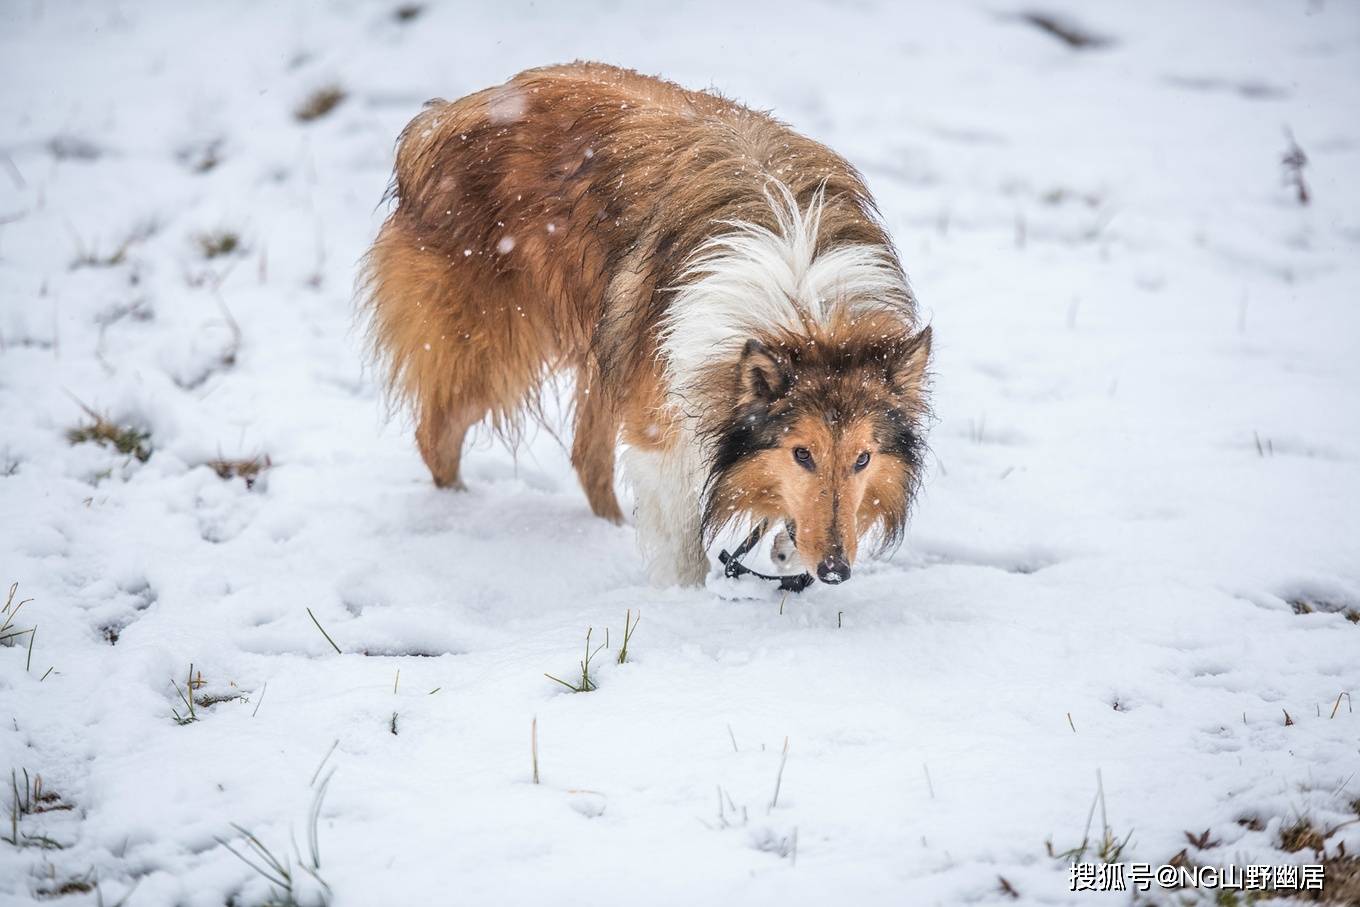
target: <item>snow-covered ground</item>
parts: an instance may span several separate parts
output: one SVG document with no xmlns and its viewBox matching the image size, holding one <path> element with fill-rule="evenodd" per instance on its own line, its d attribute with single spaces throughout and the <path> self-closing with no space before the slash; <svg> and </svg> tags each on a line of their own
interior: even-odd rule
<svg viewBox="0 0 1360 907">
<path fill-rule="evenodd" d="M 271 886 L 219 843 L 247 854 L 238 824 L 291 866 L 301 903 L 390 904 L 935 904 L 1074 901 L 1062 852 L 1081 844 L 1098 784 L 1124 861 L 1311 863 L 1312 851 L 1282 852 L 1281 830 L 1302 820 L 1332 834 L 1326 852 L 1360 852 L 1360 715 L 1340 693 L 1359 691 L 1360 532 L 1360 10 L 1352 1 L 1073 4 L 1066 11 L 1110 43 L 1076 50 L 1025 20 L 1017 3 L 432 3 L 403 19 L 393 3 L 128 3 L 16 1 L 0 11 L 0 592 L 17 582 L 14 646 L 0 649 L 0 769 L 18 777 L 17 839 L 0 843 L 0 902 L 19 903 L 64 890 L 69 904 L 262 904 Z M 467 494 L 434 489 L 401 415 L 389 421 L 352 317 L 355 263 L 378 227 L 395 135 L 428 96 L 456 97 L 532 65 L 596 58 L 723 90 L 829 143 L 865 170 L 936 333 L 933 463 L 908 541 L 893 557 L 783 603 L 767 586 L 714 581 L 706 591 L 648 588 L 631 530 L 591 518 L 559 442 L 543 431 L 515 455 L 487 441 L 469 455 Z M 147 433 L 147 460 L 67 436 L 91 421 L 80 404 Z M 593 661 L 598 690 L 577 695 L 543 676 L 578 673 L 588 628 L 611 645 Z M 1306 154 L 1310 205 L 1283 178 L 1288 128 Z M 219 457 L 272 463 L 251 488 L 204 465 Z M 332 84 L 345 98 L 310 123 L 294 111 Z M 616 664 L 626 613 L 641 614 L 625 665 Z M 308 874 L 313 827 L 326 889 Z M 195 722 L 180 699 L 193 664 Z M 539 785 L 532 783 L 531 724 L 536 717 Z M 209 259 L 202 238 L 230 246 Z M 9 792 L 0 831 L 12 836 Z"/>
</svg>

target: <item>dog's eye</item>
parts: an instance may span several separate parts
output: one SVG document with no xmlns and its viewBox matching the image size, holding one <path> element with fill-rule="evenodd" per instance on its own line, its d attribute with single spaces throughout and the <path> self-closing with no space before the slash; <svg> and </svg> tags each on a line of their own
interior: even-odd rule
<svg viewBox="0 0 1360 907">
<path fill-rule="evenodd" d="M 866 451 L 861 453 L 860 454 L 855 462 L 854 467 L 856 471 L 864 469 L 868 464 L 871 457 L 870 453 Z"/>
<path fill-rule="evenodd" d="M 796 447 L 793 451 L 793 456 L 800 464 L 809 469 L 814 468 L 812 456 L 809 450 L 803 447 Z"/>
</svg>

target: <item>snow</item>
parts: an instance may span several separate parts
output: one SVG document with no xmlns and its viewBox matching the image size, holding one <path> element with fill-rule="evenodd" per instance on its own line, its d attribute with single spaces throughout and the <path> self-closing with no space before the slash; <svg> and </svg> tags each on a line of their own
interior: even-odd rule
<svg viewBox="0 0 1360 907">
<path fill-rule="evenodd" d="M 62 850 L 0 843 L 0 901 L 19 904 L 80 878 L 97 887 L 59 903 L 151 905 L 261 904 L 271 887 L 218 842 L 245 847 L 235 822 L 292 864 L 303 904 L 326 894 L 296 863 L 309 853 L 309 808 L 329 776 L 315 831 L 331 904 L 1008 903 L 1001 877 L 1029 904 L 1082 902 L 1057 851 L 1080 844 L 1100 773 L 1111 832 L 1132 835 L 1124 858 L 1165 863 L 1205 828 L 1217 845 L 1189 856 L 1211 865 L 1312 861 L 1280 850 L 1279 829 L 1303 817 L 1325 829 L 1355 819 L 1360 719 L 1341 692 L 1360 692 L 1360 627 L 1337 611 L 1360 608 L 1360 182 L 1360 9 L 1346 3 L 1044 4 L 1113 42 L 1077 51 L 1017 18 L 1017 3 L 619 6 L 611 3 L 435 5 L 404 21 L 386 4 L 8 3 L 0 17 L 0 505 L 0 588 L 18 582 L 18 627 L 38 630 L 0 649 L 0 768 L 36 774 L 72 808 L 23 815 L 20 842 L 51 838 Z M 354 265 L 381 221 L 394 138 L 427 97 L 481 90 L 525 67 L 579 57 L 631 65 L 771 109 L 865 170 L 936 336 L 933 464 L 906 544 L 887 561 L 856 564 L 852 581 L 782 600 L 767 584 L 716 579 L 703 591 L 648 586 L 632 532 L 591 517 L 558 440 L 540 430 L 514 455 L 486 441 L 468 453 L 466 494 L 434 489 L 402 415 L 389 420 L 352 314 Z M 150 433 L 147 462 L 65 436 L 87 417 L 75 400 Z M 608 627 L 611 645 L 591 663 L 598 690 L 576 695 L 543 676 L 577 677 L 588 627 L 598 643 Z M 1306 153 L 1311 205 L 1301 206 L 1279 170 L 1290 130 Z M 270 458 L 256 485 L 218 478 L 209 460 Z M 177 724 L 190 663 L 218 702 Z M 301 124 L 293 110 L 331 84 L 347 93 L 331 113 Z M 196 236 L 238 233 L 242 250 L 206 260 Z M 615 664 L 626 612 L 642 612 L 624 665 Z M 1327 840 L 1360 851 L 1360 823 Z M 536 717 L 540 784 L 534 785 L 529 732 Z"/>
</svg>

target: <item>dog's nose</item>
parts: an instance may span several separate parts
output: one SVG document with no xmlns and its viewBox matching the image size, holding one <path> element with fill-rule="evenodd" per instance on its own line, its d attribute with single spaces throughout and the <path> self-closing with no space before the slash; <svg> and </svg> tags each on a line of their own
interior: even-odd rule
<svg viewBox="0 0 1360 907">
<path fill-rule="evenodd" d="M 823 583 L 834 584 L 844 582 L 850 578 L 851 570 L 849 563 L 842 557 L 833 555 L 822 560 L 817 567 L 817 576 Z"/>
</svg>

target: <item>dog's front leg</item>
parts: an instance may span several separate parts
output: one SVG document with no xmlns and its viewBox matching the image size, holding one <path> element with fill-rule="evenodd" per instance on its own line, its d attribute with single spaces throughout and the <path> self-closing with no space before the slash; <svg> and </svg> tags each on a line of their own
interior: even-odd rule
<svg viewBox="0 0 1360 907">
<path fill-rule="evenodd" d="M 656 585 L 702 586 L 709 569 L 709 561 L 701 541 L 701 505 L 697 459 L 690 445 L 678 444 L 669 448 L 632 448 L 625 456 L 625 473 L 635 495 L 635 521 L 639 542 L 646 560 L 649 579 Z"/>
</svg>

